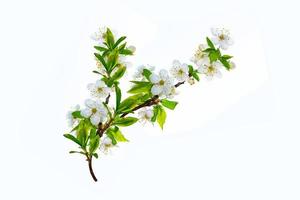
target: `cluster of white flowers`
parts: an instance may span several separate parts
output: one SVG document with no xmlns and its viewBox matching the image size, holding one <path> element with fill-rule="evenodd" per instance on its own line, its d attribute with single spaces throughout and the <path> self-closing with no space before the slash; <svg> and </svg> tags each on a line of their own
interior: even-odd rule
<svg viewBox="0 0 300 200">
<path fill-rule="evenodd" d="M 206 75 L 207 80 L 211 80 L 215 77 L 220 78 L 222 77 L 221 69 L 223 64 L 219 61 L 210 62 L 209 55 L 208 53 L 204 51 L 205 49 L 209 48 L 208 45 L 204 44 L 200 44 L 197 49 L 195 53 L 191 59 L 191 61 L 197 65 L 198 67 L 197 71 L 202 74 Z M 223 28 L 212 28 L 211 31 L 213 36 L 212 39 L 213 43 L 218 47 L 224 50 L 227 50 L 229 46 L 233 44 L 233 41 L 228 30 Z M 234 70 L 235 66 L 236 65 L 232 62 L 229 63 L 229 68 Z"/>
</svg>

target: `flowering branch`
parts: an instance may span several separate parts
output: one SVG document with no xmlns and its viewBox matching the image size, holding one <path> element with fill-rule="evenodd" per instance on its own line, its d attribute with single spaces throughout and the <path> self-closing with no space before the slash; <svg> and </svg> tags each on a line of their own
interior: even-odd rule
<svg viewBox="0 0 300 200">
<path fill-rule="evenodd" d="M 93 35 L 93 39 L 98 43 L 94 48 L 98 51 L 94 54 L 98 69 L 93 71 L 101 77 L 94 83 L 88 84 L 88 88 L 91 93 L 92 99 L 86 99 L 85 104 L 86 108 L 82 109 L 78 106 L 68 113 L 69 124 L 72 128 L 71 132 L 63 135 L 68 139 L 79 145 L 80 151 L 70 151 L 70 153 L 77 153 L 85 155 L 88 165 L 90 173 L 94 181 L 97 181 L 92 165 L 93 158 L 98 158 L 98 149 L 105 154 L 109 152 L 120 142 L 129 142 L 122 133 L 120 128 L 132 125 L 138 121 L 156 123 L 163 129 L 167 115 L 165 108 L 172 110 L 177 106 L 178 102 L 170 100 L 177 94 L 176 89 L 181 85 L 187 82 L 191 85 L 200 80 L 200 76 L 204 76 L 209 80 L 221 76 L 221 68 L 223 67 L 227 70 L 232 70 L 235 66 L 231 60 L 232 56 L 221 53 L 221 49 L 225 50 L 232 44 L 232 40 L 228 31 L 224 29 L 212 29 L 213 38 L 206 38 L 206 44 L 200 45 L 191 60 L 196 67 L 175 60 L 170 71 L 171 75 L 164 69 L 160 70 L 157 75 L 154 71 L 154 67 L 150 66 L 139 66 L 134 76 L 133 85 L 127 93 L 130 95 L 124 99 L 119 80 L 124 76 L 129 64 L 126 60 L 127 57 L 133 55 L 135 51 L 135 47 L 126 45 L 125 36 L 118 37 L 108 28 L 103 28 Z M 115 98 L 115 102 L 110 101 L 112 93 Z"/>
</svg>

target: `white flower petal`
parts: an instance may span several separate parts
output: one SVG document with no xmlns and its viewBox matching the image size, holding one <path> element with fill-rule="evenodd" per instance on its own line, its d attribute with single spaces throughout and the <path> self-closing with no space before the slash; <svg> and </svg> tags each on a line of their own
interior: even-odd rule
<svg viewBox="0 0 300 200">
<path fill-rule="evenodd" d="M 81 115 L 86 118 L 89 118 L 90 117 L 92 113 L 91 109 L 87 108 L 85 110 L 84 108 L 81 112 Z"/>
<path fill-rule="evenodd" d="M 96 126 L 100 123 L 101 119 L 101 116 L 98 114 L 93 114 L 90 119 L 91 123 Z"/>
<path fill-rule="evenodd" d="M 85 105 L 89 108 L 94 108 L 96 103 L 96 102 L 90 99 L 86 99 L 88 100 L 85 100 Z"/>
<path fill-rule="evenodd" d="M 153 87 L 152 85 L 151 92 L 154 96 L 155 95 L 159 95 L 162 91 L 162 86 L 154 85 Z"/>
<path fill-rule="evenodd" d="M 155 74 L 151 74 L 150 77 L 149 77 L 151 82 L 155 84 L 159 82 L 160 81 L 160 77 L 159 76 Z"/>
</svg>

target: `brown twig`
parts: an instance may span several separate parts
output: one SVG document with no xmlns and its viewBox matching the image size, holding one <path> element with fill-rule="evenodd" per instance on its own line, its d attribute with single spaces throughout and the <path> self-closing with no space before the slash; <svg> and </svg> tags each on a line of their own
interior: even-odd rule
<svg viewBox="0 0 300 200">
<path fill-rule="evenodd" d="M 94 173 L 92 166 L 92 156 L 90 156 L 87 154 L 86 153 L 88 164 L 89 170 L 92 177 L 95 182 L 97 182 L 97 179 Z"/>
</svg>

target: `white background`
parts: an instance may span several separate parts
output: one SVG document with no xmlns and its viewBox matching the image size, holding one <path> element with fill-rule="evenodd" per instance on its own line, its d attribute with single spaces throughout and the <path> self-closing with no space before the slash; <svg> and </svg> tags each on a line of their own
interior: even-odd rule
<svg viewBox="0 0 300 200">
<path fill-rule="evenodd" d="M 298 1 L 202 1 L 51 1 L 0 1 L 0 30 L 1 130 L 0 199 L 141 199 L 145 200 L 152 199 L 264 199 L 300 199 L 299 124 L 299 44 L 300 38 Z M 168 68 L 174 58 L 187 62 L 198 44 L 204 41 L 212 26 L 224 26 L 231 29 L 236 44 L 228 52 L 234 55 L 237 69 L 230 73 L 225 72 L 222 79 L 211 82 L 202 81 L 193 87 L 183 86 L 177 99 L 180 103 L 175 111 L 169 111 L 166 126 L 163 132 L 157 127 L 136 125 L 122 130 L 131 141 L 114 150 L 113 155 L 104 156 L 94 162 L 94 168 L 100 182 L 94 183 L 89 175 L 86 162 L 81 156 L 69 155 L 68 151 L 76 147 L 61 136 L 68 131 L 64 115 L 71 106 L 82 103 L 88 96 L 85 85 L 98 77 L 91 73 L 94 68 L 92 43 L 88 36 L 101 25 L 107 25 L 128 36 L 129 43 L 137 47 L 136 56 L 130 59 L 134 64 L 127 76 L 128 80 L 138 64 L 151 64 L 161 68 Z"/>
</svg>

